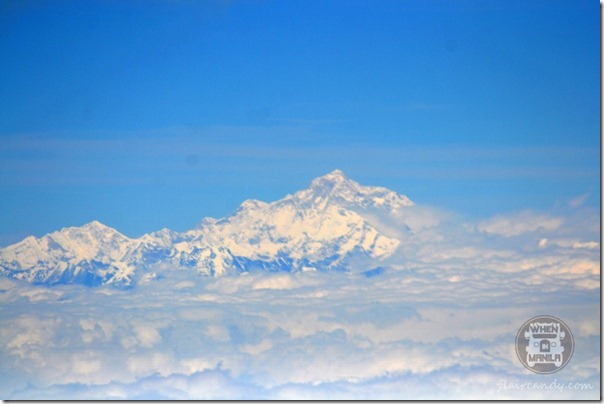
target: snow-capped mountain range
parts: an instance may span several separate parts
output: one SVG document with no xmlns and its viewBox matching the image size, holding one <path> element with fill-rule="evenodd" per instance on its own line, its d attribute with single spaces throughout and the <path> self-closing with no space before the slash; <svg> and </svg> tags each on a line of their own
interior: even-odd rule
<svg viewBox="0 0 604 404">
<path fill-rule="evenodd" d="M 400 239 L 387 236 L 378 230 L 381 221 L 414 204 L 407 197 L 382 187 L 363 186 L 349 179 L 339 169 L 312 181 L 308 188 L 271 203 L 254 200 L 245 200 L 234 213 L 222 219 L 205 218 L 192 230 L 180 233 L 165 229 L 136 238 L 130 238 L 96 221 L 77 227 L 65 228 L 38 238 L 30 236 L 20 242 L 0 250 L 0 274 L 15 279 L 50 285 L 54 284 L 77 283 L 92 286 L 108 284 L 119 286 L 131 286 L 140 280 L 152 278 L 166 269 L 184 269 L 211 276 L 261 271 L 349 270 L 355 263 L 376 264 L 391 256 L 400 244 Z"/>
</svg>

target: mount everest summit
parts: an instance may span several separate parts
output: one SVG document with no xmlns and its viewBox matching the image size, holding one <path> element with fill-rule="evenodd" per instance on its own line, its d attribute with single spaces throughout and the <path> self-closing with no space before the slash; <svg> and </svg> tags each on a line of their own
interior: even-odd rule
<svg viewBox="0 0 604 404">
<path fill-rule="evenodd" d="M 20 242 L 0 250 L 0 275 L 39 284 L 69 284 L 131 286 L 142 279 L 152 278 L 166 269 L 181 269 L 212 276 L 259 271 L 349 270 L 356 265 L 367 267 L 378 265 L 393 254 L 401 242 L 399 235 L 411 230 L 403 224 L 395 233 L 383 224 L 414 204 L 407 197 L 382 187 L 363 186 L 349 179 L 339 169 L 313 180 L 308 188 L 271 203 L 254 200 L 245 200 L 233 214 L 218 220 L 210 218 L 203 219 L 193 230 L 180 233 L 165 229 L 136 238 L 130 238 L 96 221 L 77 227 L 65 228 L 38 238 L 30 236 Z"/>
</svg>

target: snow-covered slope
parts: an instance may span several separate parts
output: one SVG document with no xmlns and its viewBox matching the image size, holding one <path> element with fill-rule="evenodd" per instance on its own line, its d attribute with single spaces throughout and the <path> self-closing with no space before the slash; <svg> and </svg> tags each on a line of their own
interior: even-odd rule
<svg viewBox="0 0 604 404">
<path fill-rule="evenodd" d="M 261 270 L 268 271 L 348 270 L 357 261 L 380 261 L 392 255 L 399 245 L 401 240 L 384 235 L 378 229 L 382 220 L 413 204 L 409 199 L 385 188 L 363 186 L 349 179 L 339 169 L 312 181 L 309 188 L 272 203 L 253 200 L 247 200 L 231 215 L 219 220 L 207 218 L 189 232 L 179 233 L 166 229 L 145 235 L 137 239 L 131 239 L 100 223 L 93 222 L 78 228 L 66 228 L 38 239 L 31 237 L 0 251 L 0 273 L 10 277 L 44 284 L 67 283 L 132 285 L 142 273 L 168 268 L 175 269 L 190 269 L 202 274 L 215 275 Z"/>
<path fill-rule="evenodd" d="M 3 274 L 14 278 L 27 280 L 31 282 L 52 284 L 57 283 L 81 283 L 89 285 L 96 285 L 110 283 L 128 283 L 134 268 L 126 265 L 122 259 L 131 245 L 133 241 L 115 230 L 95 221 L 80 227 L 72 227 L 48 234 L 38 239 L 30 236 L 18 243 L 0 250 L 0 270 Z"/>
</svg>

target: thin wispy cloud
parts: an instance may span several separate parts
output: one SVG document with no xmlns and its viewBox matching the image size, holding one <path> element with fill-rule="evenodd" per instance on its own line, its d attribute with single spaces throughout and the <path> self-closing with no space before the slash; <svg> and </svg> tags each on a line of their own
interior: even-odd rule
<svg viewBox="0 0 604 404">
<path fill-rule="evenodd" d="M 590 192 L 583 194 L 569 200 L 569 206 L 573 208 L 578 208 L 583 205 L 586 200 L 588 199 L 591 194 Z"/>
<path fill-rule="evenodd" d="M 212 166 L 213 170 L 240 168 L 252 169 L 258 166 L 258 162 L 288 169 L 286 164 L 294 159 L 302 166 L 309 166 L 318 161 L 328 161 L 339 166 L 348 166 L 355 160 L 374 173 L 377 161 L 388 162 L 397 167 L 396 171 L 378 168 L 387 175 L 408 178 L 457 179 L 503 179 L 526 178 L 545 179 L 592 178 L 593 170 L 578 163 L 573 167 L 552 165 L 553 161 L 585 156 L 580 161 L 597 160 L 597 153 L 587 148 L 564 149 L 548 148 L 479 148 L 452 146 L 428 146 L 422 147 L 358 145 L 303 145 L 293 148 L 288 145 L 274 145 L 271 139 L 286 136 L 288 131 L 300 131 L 295 127 L 211 127 L 197 130 L 178 128 L 161 130 L 151 135 L 147 132 L 135 133 L 100 139 L 90 135 L 58 137 L 45 134 L 4 136 L 0 151 L 6 157 L 1 160 L 3 171 L 2 184 L 44 183 L 48 184 L 75 183 L 90 184 L 96 181 L 122 181 L 147 183 L 152 172 L 169 177 L 188 177 L 191 181 L 196 173 L 186 172 L 187 168 Z M 587 199 L 587 194 L 570 201 L 573 206 L 578 206 Z M 189 156 L 195 156 L 196 165 L 187 164 Z M 248 144 L 241 144 L 241 136 L 251 139 Z M 110 167 L 120 170 L 121 175 L 115 175 Z"/>
</svg>

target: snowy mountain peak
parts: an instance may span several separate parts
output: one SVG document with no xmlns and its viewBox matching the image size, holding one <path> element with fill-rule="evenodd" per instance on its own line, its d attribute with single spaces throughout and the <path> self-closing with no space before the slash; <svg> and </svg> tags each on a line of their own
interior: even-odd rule
<svg viewBox="0 0 604 404">
<path fill-rule="evenodd" d="M 396 234 L 385 230 L 384 225 L 397 211 L 413 204 L 407 197 L 382 187 L 364 186 L 350 179 L 340 169 L 313 180 L 308 188 L 271 203 L 250 199 L 243 202 L 235 212 L 221 219 L 206 218 L 190 231 L 180 233 L 165 229 L 132 239 L 97 221 L 93 221 L 80 227 L 67 227 L 39 238 L 29 237 L 19 243 L 0 250 L 0 275 L 42 284 L 79 283 L 93 286 L 108 284 L 128 286 L 136 283 L 141 274 L 173 268 L 188 270 L 207 275 L 233 274 L 257 270 L 270 271 L 302 271 L 310 268 L 320 270 L 350 270 L 361 262 L 380 262 L 392 255 L 401 243 Z"/>
<path fill-rule="evenodd" d="M 237 211 L 249 210 L 256 209 L 260 209 L 266 207 L 268 204 L 265 202 L 253 199 L 249 199 L 242 202 Z"/>
<path fill-rule="evenodd" d="M 83 225 L 82 227 L 87 228 L 93 228 L 102 229 L 109 228 L 109 227 L 96 220 L 94 220 L 90 222 Z"/>
<path fill-rule="evenodd" d="M 318 182 L 322 183 L 326 183 L 326 182 L 335 184 L 344 182 L 349 181 L 348 177 L 345 175 L 343 171 L 339 169 L 336 169 L 331 172 L 315 179 L 311 182 L 314 183 Z"/>
<path fill-rule="evenodd" d="M 364 186 L 350 179 L 340 170 L 337 169 L 328 174 L 317 178 L 312 181 L 309 188 L 295 194 L 294 197 L 306 203 L 310 203 L 318 207 L 326 207 L 327 205 L 336 204 L 343 207 L 355 209 L 369 209 L 376 208 L 382 210 L 394 211 L 407 206 L 412 206 L 413 202 L 406 197 L 386 188 L 373 186 Z"/>
<path fill-rule="evenodd" d="M 341 170 L 337 169 L 323 176 L 317 178 L 312 181 L 310 185 L 310 189 L 325 191 L 331 191 L 338 188 L 353 187 L 358 184 L 353 181 L 348 179 L 344 173 Z"/>
<path fill-rule="evenodd" d="M 108 233 L 106 232 L 113 233 L 119 233 L 118 231 L 113 228 L 106 225 L 96 220 L 94 220 L 88 223 L 87 223 L 80 227 L 78 228 L 86 229 L 90 231 Z M 79 227 L 74 227 L 77 228 Z"/>
<path fill-rule="evenodd" d="M 74 242 L 90 244 L 96 244 L 106 242 L 114 239 L 116 243 L 128 240 L 128 238 L 116 230 L 95 220 L 80 227 L 70 227 L 64 228 L 57 232 L 55 232 L 43 237 L 59 238 L 69 242 Z"/>
</svg>

